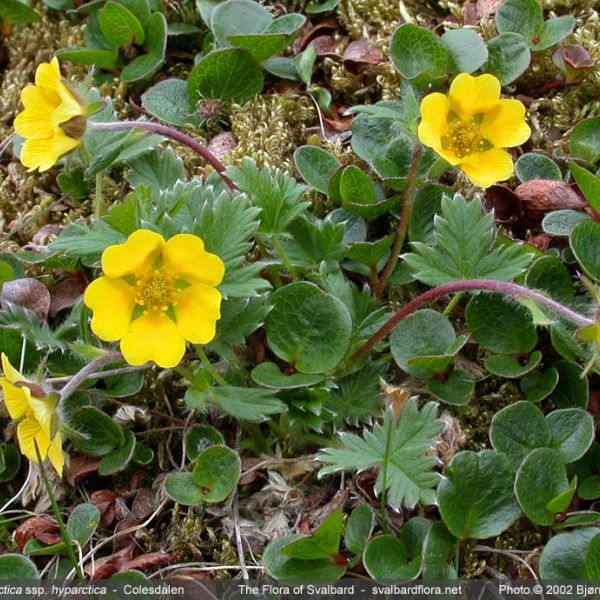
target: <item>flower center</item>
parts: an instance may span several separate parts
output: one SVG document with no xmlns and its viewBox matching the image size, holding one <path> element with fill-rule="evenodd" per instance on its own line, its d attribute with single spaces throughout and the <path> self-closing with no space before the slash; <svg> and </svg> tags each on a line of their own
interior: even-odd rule
<svg viewBox="0 0 600 600">
<path fill-rule="evenodd" d="M 441 140 L 443 149 L 452 151 L 459 158 L 463 158 L 475 152 L 482 152 L 490 149 L 492 145 L 480 135 L 480 126 L 482 119 L 480 115 L 476 115 L 467 121 L 461 120 L 451 113 L 448 118 L 449 131 L 447 136 L 443 136 Z"/>
<path fill-rule="evenodd" d="M 136 303 L 144 308 L 144 315 L 150 311 L 163 314 L 172 306 L 177 304 L 176 299 L 178 291 L 174 284 L 173 278 L 164 272 L 164 268 L 160 268 L 149 272 L 138 278 L 136 284 Z"/>
</svg>

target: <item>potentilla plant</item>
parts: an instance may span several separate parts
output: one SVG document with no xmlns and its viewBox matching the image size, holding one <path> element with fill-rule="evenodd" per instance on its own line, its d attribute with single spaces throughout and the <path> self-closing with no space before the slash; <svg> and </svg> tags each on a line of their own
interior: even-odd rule
<svg viewBox="0 0 600 600">
<path fill-rule="evenodd" d="M 344 503 L 300 533 L 279 536 L 266 546 L 261 563 L 271 576 L 283 579 L 335 579 L 356 570 L 377 579 L 454 578 L 462 574 L 463 545 L 475 552 L 495 551 L 477 542 L 507 533 L 521 519 L 551 538 L 541 558 L 542 576 L 595 575 L 597 513 L 585 502 L 599 497 L 594 418 L 588 410 L 589 378 L 600 372 L 600 290 L 597 122 L 573 132 L 579 154 L 567 172 L 547 156 L 521 151 L 532 135 L 524 103 L 501 92 L 521 74 L 500 63 L 509 42 L 523 54 L 552 47 L 570 32 L 574 23 L 561 17 L 545 21 L 538 0 L 523 2 L 526 21 L 513 19 L 515 0 L 506 0 L 496 19 L 499 36 L 487 42 L 471 29 L 450 30 L 440 37 L 418 25 L 403 24 L 391 35 L 390 60 L 403 79 L 397 100 L 350 108 L 353 159 L 310 143 L 294 150 L 295 167 L 304 181 L 247 157 L 228 167 L 192 135 L 172 126 L 189 124 L 190 110 L 163 96 L 165 85 L 181 94 L 185 81 L 160 82 L 143 98 L 158 120 L 122 120 L 95 88 L 63 79 L 57 58 L 36 67 L 35 83 L 22 90 L 23 109 L 13 122 L 21 161 L 30 172 L 58 170 L 57 184 L 63 193 L 94 200 L 94 218 L 67 224 L 53 241 L 17 255 L 5 280 L 0 317 L 4 406 L 16 427 L 14 440 L 0 447 L 0 482 L 15 476 L 24 457 L 39 471 L 52 502 L 60 543 L 29 539 L 22 551 L 69 558 L 60 571 L 84 579 L 96 557 L 87 545 L 106 517 L 85 501 L 64 522 L 52 488 L 57 476 L 71 486 L 89 460 L 98 476 L 130 475 L 140 466 L 155 475 L 162 497 L 197 514 L 210 502 L 231 506 L 237 523 L 242 489 L 250 495 L 261 482 L 245 458 L 288 461 L 303 456 L 328 483 L 344 471 L 362 500 L 344 517 Z M 332 101 L 312 80 L 316 55 L 308 49 L 289 62 L 270 51 L 287 49 L 305 20 L 298 14 L 275 18 L 249 0 L 230 0 L 201 10 L 214 39 L 186 82 L 194 101 L 253 98 L 264 83 L 264 70 L 306 83 L 319 115 Z M 571 173 L 581 192 L 574 209 L 550 211 L 541 226 L 556 251 L 545 252 L 496 223 L 489 189 L 516 176 L 524 183 L 552 179 L 557 187 Z M 51 326 L 18 291 L 45 285 L 26 276 L 21 265 L 34 266 L 41 272 L 79 271 L 85 289 Z M 153 48 L 146 29 L 120 2 L 109 2 L 97 18 L 108 23 L 113 13 L 135 29 L 114 41 L 115 49 Z M 212 71 L 243 61 L 259 78 L 241 92 L 232 76 L 224 84 Z M 490 383 L 507 384 L 514 393 L 503 406 L 484 407 L 482 387 Z M 105 173 L 119 173 L 127 195 L 109 204 L 103 186 Z M 207 173 L 191 177 L 178 153 L 181 145 L 207 163 Z M 475 422 L 474 413 L 485 421 L 483 436 L 467 438 L 459 421 Z M 583 549 L 573 573 L 561 570 L 560 551 L 573 555 Z M 241 9 L 264 21 L 258 33 L 239 20 Z M 60 54 L 84 60 L 84 47 Z M 165 30 L 161 12 L 147 15 Z M 244 545 L 239 537 L 240 568 L 245 568 Z M 31 561 L 16 559 L 23 569 L 38 569 Z M 431 48 L 425 57 L 414 54 L 419 47 Z M 5 506 L 23 497 L 25 485 Z M 122 62 L 117 52 L 107 70 Z M 164 49 L 150 70 L 163 63 Z"/>
</svg>

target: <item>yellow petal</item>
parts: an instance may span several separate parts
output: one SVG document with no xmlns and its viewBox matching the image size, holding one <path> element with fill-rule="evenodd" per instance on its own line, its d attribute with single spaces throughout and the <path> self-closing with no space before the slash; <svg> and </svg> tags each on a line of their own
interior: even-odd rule
<svg viewBox="0 0 600 600">
<path fill-rule="evenodd" d="M 73 118 L 84 114 L 83 108 L 65 85 L 60 82 L 58 89 L 61 102 L 52 115 L 52 121 L 55 126 L 57 126 L 68 121 Z"/>
<path fill-rule="evenodd" d="M 123 279 L 113 279 L 103 276 L 91 283 L 86 289 L 84 295 L 84 302 L 93 312 L 91 323 L 92 331 L 101 339 L 105 341 L 115 341 L 121 339 L 129 330 L 130 325 L 135 305 L 136 290 Z"/>
<path fill-rule="evenodd" d="M 212 286 L 217 285 L 222 281 L 225 269 L 222 260 L 216 255 L 205 251 L 202 239 L 197 236 L 189 234 L 178 234 L 168 240 L 163 251 L 164 264 L 170 276 L 190 282 L 200 282 Z"/>
<path fill-rule="evenodd" d="M 64 465 L 64 456 L 62 450 L 62 437 L 60 433 L 57 433 L 49 446 L 47 455 L 50 462 L 59 475 L 62 476 L 63 469 Z"/>
<path fill-rule="evenodd" d="M 47 435 L 50 438 L 52 434 L 53 426 L 53 421 L 55 418 L 55 412 L 53 404 L 49 401 L 31 396 L 29 399 L 29 404 L 32 410 L 33 415 L 42 429 Z"/>
<path fill-rule="evenodd" d="M 418 127 L 418 136 L 420 141 L 425 145 L 434 149 L 441 148 L 441 137 L 446 135 L 448 127 L 447 119 L 450 108 L 450 103 L 448 99 L 444 94 L 438 93 L 431 93 L 424 97 L 420 105 L 421 117 L 421 121 Z"/>
<path fill-rule="evenodd" d="M 38 87 L 34 85 L 28 85 L 22 90 L 20 98 L 25 109 L 32 110 L 36 110 L 47 119 L 52 111 L 60 104 L 61 100 L 57 91 Z"/>
<path fill-rule="evenodd" d="M 37 421 L 33 419 L 26 418 L 17 424 L 17 436 L 21 453 L 33 462 L 38 462 L 35 447 L 36 443 L 42 460 L 46 458 L 50 444 L 50 440 Z"/>
<path fill-rule="evenodd" d="M 139 275 L 150 269 L 158 257 L 165 243 L 161 235 L 150 230 L 140 229 L 131 234 L 126 242 L 108 247 L 102 255 L 102 267 L 104 272 L 108 277 L 117 278 L 133 274 Z"/>
<path fill-rule="evenodd" d="M 449 96 L 450 102 L 454 111 L 460 118 L 465 119 L 469 118 L 475 114 L 488 112 L 494 108 L 500 99 L 500 83 L 498 79 L 492 75 L 486 74 L 475 77 L 465 73 L 460 73 L 452 82 L 450 87 Z"/>
<path fill-rule="evenodd" d="M 494 148 L 484 152 L 476 152 L 464 158 L 459 166 L 465 173 L 474 185 L 486 188 L 498 182 L 509 179 L 514 174 L 514 167 L 511 155 L 505 150 Z"/>
<path fill-rule="evenodd" d="M 60 82 L 61 76 L 58 59 L 55 56 L 50 63 L 41 63 L 37 68 L 35 76 L 35 82 L 37 86 L 51 90 L 55 90 Z"/>
<path fill-rule="evenodd" d="M 180 291 L 177 298 L 177 303 L 174 308 L 178 329 L 185 339 L 196 344 L 205 344 L 211 341 L 215 334 L 216 322 L 220 317 L 220 309 L 221 295 L 216 288 L 205 285 L 201 283 L 196 283 Z"/>
<path fill-rule="evenodd" d="M 76 140 L 69 137 L 61 130 L 55 131 L 53 137 L 48 139 L 27 139 L 23 145 L 21 152 L 20 159 L 23 165 L 31 171 L 37 168 L 41 171 L 49 170 L 58 160 L 63 155 L 69 152 L 80 145 L 80 140 Z"/>
<path fill-rule="evenodd" d="M 34 86 L 29 86 L 23 90 L 21 97 L 25 107 L 23 111 L 17 115 L 13 123 L 14 130 L 19 135 L 27 139 L 48 139 L 52 137 L 54 133 L 51 121 L 51 117 L 58 105 L 52 102 L 48 97 L 49 95 Z"/>
<path fill-rule="evenodd" d="M 2 353 L 1 355 L 2 367 L 5 378 L 11 383 L 15 383 L 19 381 L 26 381 L 26 378 L 16 369 L 12 366 L 6 354 Z"/>
<path fill-rule="evenodd" d="M 18 387 L 7 381 L 7 378 L 0 378 L 0 386 L 2 387 L 4 402 L 11 418 L 15 420 L 19 420 L 26 414 L 29 409 L 29 402 L 30 392 L 27 387 Z"/>
<path fill-rule="evenodd" d="M 129 333 L 121 340 L 120 348 L 126 361 L 130 364 L 136 366 L 151 361 L 164 368 L 169 368 L 178 365 L 185 353 L 185 340 L 179 332 L 175 323 L 168 316 L 163 313 L 147 312 L 132 322 Z"/>
<path fill-rule="evenodd" d="M 503 148 L 518 146 L 522 144 L 530 138 L 531 131 L 525 120 L 525 106 L 518 100 L 509 99 L 507 100 L 500 100 L 497 106 L 492 110 L 484 115 L 483 123 L 480 130 L 481 136 L 491 143 L 494 147 Z"/>
</svg>

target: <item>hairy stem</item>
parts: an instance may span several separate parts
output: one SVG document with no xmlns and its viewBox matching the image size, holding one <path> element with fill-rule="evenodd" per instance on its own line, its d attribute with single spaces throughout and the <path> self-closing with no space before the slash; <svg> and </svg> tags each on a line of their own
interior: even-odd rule
<svg viewBox="0 0 600 600">
<path fill-rule="evenodd" d="M 387 482 L 388 466 L 390 458 L 392 430 L 394 419 L 390 418 L 387 423 L 386 432 L 386 440 L 385 451 L 382 470 L 381 497 L 380 504 L 381 526 L 383 531 L 387 533 L 387 510 L 386 506 L 387 502 Z"/>
<path fill-rule="evenodd" d="M 423 305 L 447 294 L 469 291 L 488 291 L 500 293 L 516 299 L 528 298 L 552 311 L 560 317 L 580 327 L 591 325 L 594 321 L 531 289 L 514 283 L 494 280 L 474 279 L 453 282 L 434 288 L 416 297 L 402 308 L 371 336 L 353 355 L 352 360 L 356 360 L 366 355 L 371 348 L 384 337 L 401 321 Z"/>
<path fill-rule="evenodd" d="M 100 367 L 106 364 L 120 361 L 123 358 L 120 352 L 108 352 L 85 366 L 77 373 L 69 381 L 62 389 L 60 393 L 60 402 L 62 403 L 77 390 L 81 383 L 88 379 L 88 376 L 95 373 Z"/>
<path fill-rule="evenodd" d="M 398 262 L 400 252 L 404 243 L 409 223 L 420 160 L 422 152 L 422 146 L 417 142 L 415 142 L 411 161 L 407 177 L 407 181 L 403 196 L 403 202 L 401 214 L 396 229 L 396 236 L 391 249 L 391 253 L 389 258 L 378 281 L 373 290 L 375 297 L 381 297 Z"/>
<path fill-rule="evenodd" d="M 146 120 L 130 121 L 103 122 L 90 122 L 88 125 L 96 129 L 103 130 L 115 130 L 144 129 L 152 133 L 158 134 L 178 142 L 186 146 L 191 149 L 207 161 L 217 172 L 228 186 L 232 190 L 237 189 L 234 183 L 224 174 L 226 167 L 208 148 L 191 137 L 173 128 L 161 124 Z"/>
</svg>

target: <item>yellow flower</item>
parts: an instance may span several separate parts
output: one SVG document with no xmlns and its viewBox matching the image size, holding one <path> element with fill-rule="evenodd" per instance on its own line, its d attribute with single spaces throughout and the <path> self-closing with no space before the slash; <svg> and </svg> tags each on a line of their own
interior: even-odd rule
<svg viewBox="0 0 600 600">
<path fill-rule="evenodd" d="M 489 73 L 477 77 L 462 73 L 452 81 L 448 95 L 432 92 L 421 101 L 421 121 L 418 127 L 418 137 L 423 144 L 433 149 L 449 163 L 460 168 L 475 185 L 485 188 L 511 177 L 514 171 L 512 157 L 505 149 L 523 144 L 530 136 L 531 131 L 525 120 L 525 107 L 520 101 L 512 99 L 500 99 L 500 81 Z"/>
<path fill-rule="evenodd" d="M 31 461 L 37 463 L 38 459 L 35 447 L 37 443 L 40 456 L 44 459 L 48 458 L 58 474 L 62 475 L 64 460 L 62 452 L 62 438 L 58 425 L 58 418 L 56 412 L 56 401 L 46 398 L 35 397 L 33 394 L 38 386 L 26 380 L 24 376 L 11 365 L 6 355 L 2 353 L 1 358 L 4 375 L 0 380 L 6 407 L 11 418 L 17 421 L 17 437 L 22 454 Z"/>
<path fill-rule="evenodd" d="M 38 66 L 35 76 L 35 85 L 29 85 L 21 92 L 21 101 L 25 109 L 15 117 L 14 124 L 15 133 L 25 138 L 20 157 L 21 163 L 31 171 L 37 168 L 41 171 L 49 170 L 60 157 L 80 145 L 85 128 L 85 109 L 79 101 L 62 80 L 56 56 L 50 63 L 43 63 Z"/>
<path fill-rule="evenodd" d="M 101 256 L 104 275 L 92 282 L 85 291 L 84 302 L 93 312 L 91 328 L 100 339 L 107 341 L 120 341 L 121 352 L 128 364 L 139 365 L 152 361 L 165 368 L 176 366 L 184 356 L 186 340 L 195 344 L 205 344 L 214 338 L 217 321 L 220 317 L 221 293 L 214 287 L 222 281 L 225 266 L 219 257 L 205 251 L 203 242 L 199 237 L 189 234 L 179 234 L 166 241 L 160 234 L 147 230 L 138 230 L 131 234 L 125 243 L 108 247 Z"/>
</svg>

